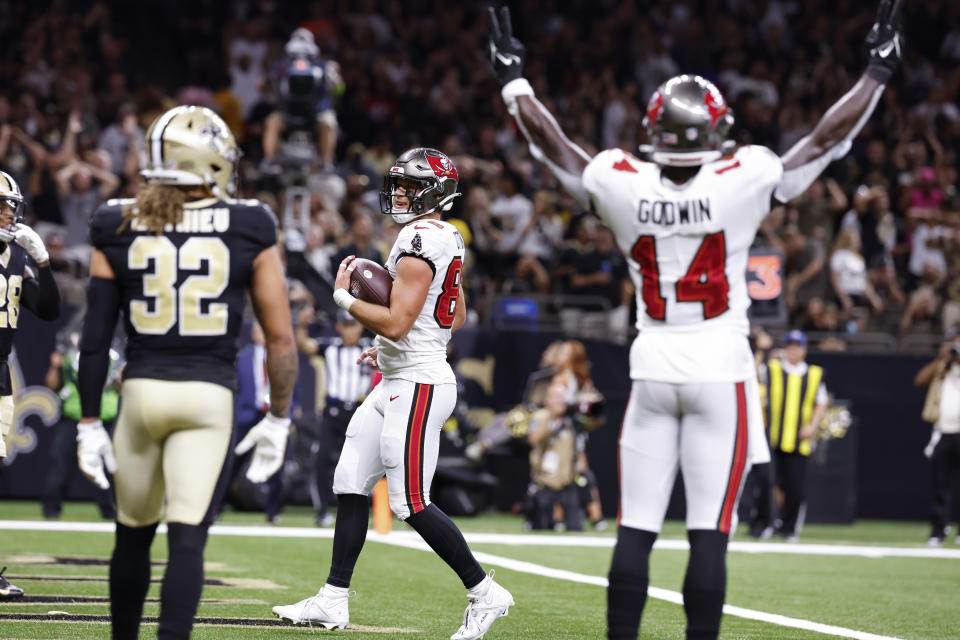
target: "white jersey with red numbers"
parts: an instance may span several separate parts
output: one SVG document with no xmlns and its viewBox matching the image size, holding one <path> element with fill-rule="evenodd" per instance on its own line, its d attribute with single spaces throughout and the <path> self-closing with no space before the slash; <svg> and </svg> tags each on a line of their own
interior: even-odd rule
<svg viewBox="0 0 960 640">
<path fill-rule="evenodd" d="M 433 269 L 433 277 L 425 303 L 411 329 L 398 342 L 377 335 L 378 361 L 384 378 L 405 380 L 417 383 L 434 384 L 455 383 L 455 376 L 447 361 L 446 347 L 449 341 L 459 299 L 464 243 L 455 226 L 437 219 L 417 219 L 405 225 L 401 230 L 385 265 L 391 276 L 396 279 L 398 261 L 405 259 L 422 259 Z"/>
<path fill-rule="evenodd" d="M 659 165 L 641 161 L 618 148 L 599 153 L 584 170 L 582 180 L 598 215 L 612 230 L 627 260 L 636 291 L 638 336 L 630 350 L 631 379 L 678 383 L 742 381 L 755 378 L 754 363 L 747 341 L 749 301 L 746 278 L 748 252 L 760 224 L 770 210 L 772 193 L 783 174 L 781 159 L 765 147 L 747 146 L 739 148 L 734 154 L 703 166 L 695 177 L 680 187 L 662 178 Z"/>
</svg>

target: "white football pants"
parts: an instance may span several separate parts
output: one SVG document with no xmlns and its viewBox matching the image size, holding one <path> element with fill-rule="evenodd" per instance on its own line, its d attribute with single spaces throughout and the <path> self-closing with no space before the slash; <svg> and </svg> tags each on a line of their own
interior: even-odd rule
<svg viewBox="0 0 960 640">
<path fill-rule="evenodd" d="M 713 530 L 729 533 L 736 527 L 739 496 L 751 463 L 750 438 L 764 438 L 758 390 L 755 381 L 681 384 L 634 380 L 619 439 L 619 465 L 621 495 L 620 525 L 659 533 L 663 522 L 678 469 L 682 472 L 685 487 L 687 528 Z"/>
<path fill-rule="evenodd" d="M 377 481 L 386 474 L 391 510 L 401 521 L 430 505 L 429 492 L 437 464 L 441 428 L 454 410 L 457 393 L 456 384 L 432 385 L 397 379 L 384 379 L 368 396 L 353 415 L 347 429 L 345 441 L 334 475 L 333 493 L 370 495 Z"/>
</svg>

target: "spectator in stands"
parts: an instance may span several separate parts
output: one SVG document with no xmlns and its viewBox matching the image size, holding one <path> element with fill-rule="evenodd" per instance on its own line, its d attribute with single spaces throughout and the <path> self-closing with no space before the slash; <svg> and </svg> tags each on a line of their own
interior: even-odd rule
<svg viewBox="0 0 960 640">
<path fill-rule="evenodd" d="M 129 180 L 135 180 L 140 167 L 143 142 L 145 133 L 139 126 L 137 122 L 135 105 L 131 102 L 124 102 L 117 110 L 116 119 L 99 134 L 98 147 L 108 152 L 111 159 L 111 170 L 114 174 L 125 176 Z"/>
<path fill-rule="evenodd" d="M 858 233 L 850 229 L 840 232 L 830 262 L 832 288 L 840 307 L 843 320 L 848 322 L 848 330 L 860 330 L 865 326 L 871 309 L 879 314 L 883 306 L 867 276 L 865 260 L 860 252 L 860 238 Z"/>
<path fill-rule="evenodd" d="M 897 230 L 894 215 L 890 207 L 890 199 L 887 189 L 881 185 L 870 187 L 861 184 L 854 196 L 854 206 L 844 217 L 841 223 L 841 229 L 855 230 L 861 238 L 863 256 L 868 268 L 868 276 L 875 287 L 879 287 L 899 305 L 906 303 L 906 298 L 900 286 L 894 265 L 893 253 L 897 243 Z"/>
<path fill-rule="evenodd" d="M 833 232 L 837 215 L 846 208 L 848 200 L 843 191 L 834 179 L 830 178 L 816 180 L 807 191 L 795 203 L 798 212 L 797 223 L 800 233 L 809 237 L 815 238 L 824 248 L 832 245 L 833 239 Z"/>
<path fill-rule="evenodd" d="M 515 279 L 521 282 L 530 282 L 538 293 L 548 293 L 551 282 L 549 273 L 555 256 L 562 243 L 564 226 L 555 209 L 555 197 L 551 192 L 541 189 L 534 194 L 532 214 L 521 232 L 521 239 L 519 247 L 519 258 L 515 271 Z"/>
<path fill-rule="evenodd" d="M 499 192 L 492 200 L 489 209 L 490 218 L 496 231 L 493 235 L 494 243 L 493 247 L 498 259 L 498 269 L 496 274 L 501 281 L 511 276 L 515 268 L 524 232 L 533 215 L 533 203 L 519 191 L 519 178 L 512 173 L 506 171 L 498 180 Z"/>
<path fill-rule="evenodd" d="M 59 170 L 56 175 L 57 192 L 60 200 L 60 208 L 66 230 L 65 235 L 65 244 L 72 254 L 82 258 L 86 261 L 88 234 L 90 216 L 100 203 L 110 197 L 119 186 L 120 181 L 112 172 L 103 170 L 89 163 L 74 159 Z"/>
<path fill-rule="evenodd" d="M 788 225 L 783 230 L 781 235 L 786 256 L 785 272 L 786 276 L 785 298 L 788 309 L 792 312 L 803 309 L 812 297 L 821 297 L 827 293 L 828 281 L 826 263 L 826 250 L 818 238 L 804 235 L 795 225 Z"/>
<path fill-rule="evenodd" d="M 932 461 L 933 478 L 933 504 L 931 512 L 931 531 L 927 544 L 931 546 L 942 546 L 947 533 L 954 486 L 960 478 L 960 340 L 955 339 L 942 343 L 937 357 L 918 372 L 914 381 L 917 386 L 928 386 L 928 393 L 923 412 L 923 419 L 933 423 L 932 439 L 924 452 Z M 960 514 L 954 515 L 960 520 Z"/>
<path fill-rule="evenodd" d="M 349 242 L 343 246 L 333 259 L 332 263 L 337 264 L 350 255 L 371 260 L 379 264 L 383 262 L 383 254 L 374 242 L 375 227 L 370 212 L 358 212 L 354 218 L 350 228 Z"/>
<path fill-rule="evenodd" d="M 605 226 L 598 226 L 593 239 L 593 247 L 581 255 L 570 278 L 570 293 L 585 297 L 582 302 L 576 303 L 584 312 L 580 319 L 581 330 L 591 335 L 599 337 L 625 336 L 629 314 L 629 298 L 626 294 L 627 264 L 614 242 L 612 231 Z"/>
<path fill-rule="evenodd" d="M 945 300 L 942 310 L 942 327 L 944 334 L 949 334 L 955 331 L 960 325 L 960 199 L 955 197 L 949 203 L 950 209 L 944 216 L 946 230 L 943 239 L 943 249 L 946 274 L 944 278 L 944 292 Z"/>
</svg>

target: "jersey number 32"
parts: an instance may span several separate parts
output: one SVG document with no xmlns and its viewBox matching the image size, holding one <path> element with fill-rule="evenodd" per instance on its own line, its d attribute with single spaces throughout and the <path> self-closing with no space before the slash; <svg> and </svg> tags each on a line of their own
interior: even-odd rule
<svg viewBox="0 0 960 640">
<path fill-rule="evenodd" d="M 130 322 L 139 334 L 165 335 L 177 324 L 179 336 L 215 336 L 226 334 L 229 314 L 227 303 L 209 301 L 221 296 L 227 287 L 229 279 L 229 250 L 221 239 L 213 237 L 191 237 L 179 249 L 165 236 L 140 236 L 133 241 L 128 250 L 128 267 L 132 270 L 147 270 L 153 261 L 153 270 L 142 275 L 143 300 L 131 299 L 129 314 Z M 179 271 L 200 271 L 205 262 L 207 266 L 207 274 L 197 273 L 187 278 L 177 287 Z"/>
<path fill-rule="evenodd" d="M 725 275 L 726 261 L 726 246 L 723 232 L 717 232 L 704 237 L 685 275 L 675 283 L 675 298 L 677 302 L 698 302 L 702 304 L 704 320 L 719 316 L 728 309 L 729 283 Z M 655 236 L 650 235 L 639 236 L 631 252 L 633 258 L 640 266 L 643 278 L 641 295 L 648 315 L 655 320 L 666 321 L 667 300 L 663 297 L 660 287 L 660 277 L 656 254 Z"/>
</svg>

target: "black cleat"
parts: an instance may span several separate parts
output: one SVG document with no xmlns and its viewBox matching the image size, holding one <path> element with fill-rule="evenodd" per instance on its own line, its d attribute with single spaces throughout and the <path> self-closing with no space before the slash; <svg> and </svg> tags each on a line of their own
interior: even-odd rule
<svg viewBox="0 0 960 640">
<path fill-rule="evenodd" d="M 0 601 L 17 599 L 24 595 L 24 590 L 10 583 L 3 575 L 3 573 L 7 567 L 3 567 L 0 571 Z"/>
</svg>

